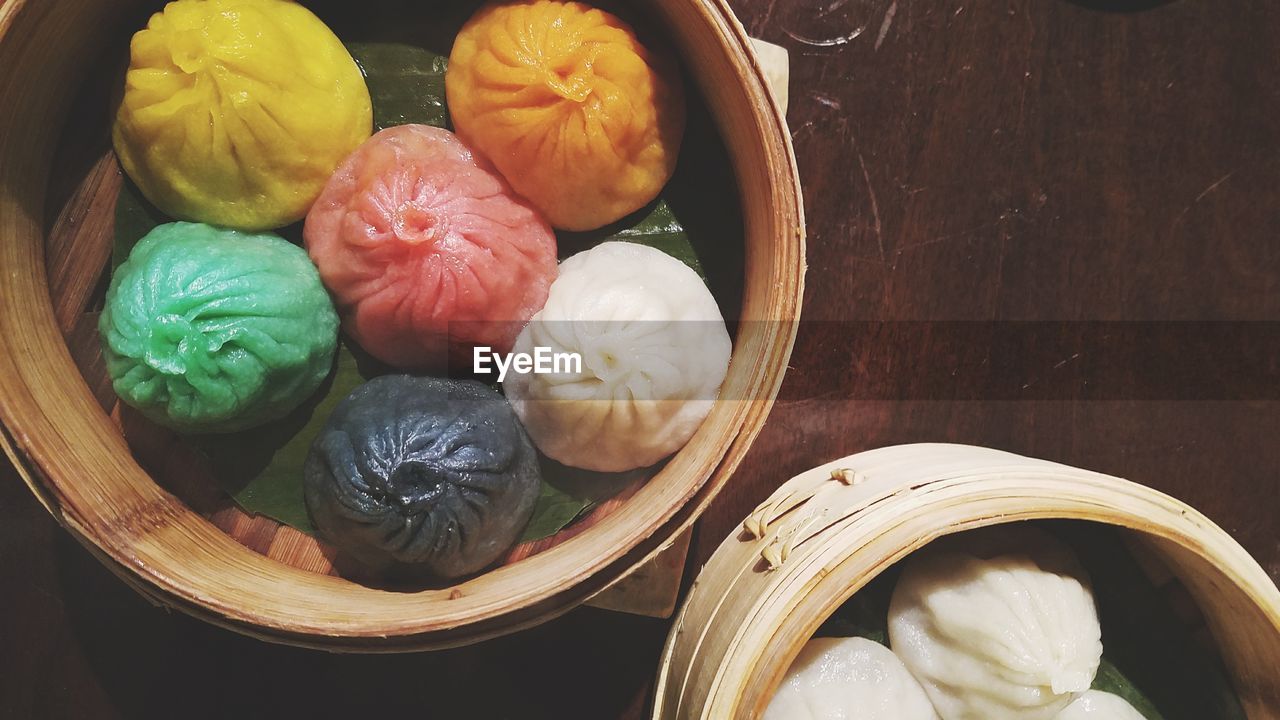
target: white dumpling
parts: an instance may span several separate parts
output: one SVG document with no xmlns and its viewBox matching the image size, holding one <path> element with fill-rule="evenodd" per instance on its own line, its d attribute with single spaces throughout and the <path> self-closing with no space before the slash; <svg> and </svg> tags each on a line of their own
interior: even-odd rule
<svg viewBox="0 0 1280 720">
<path fill-rule="evenodd" d="M 1055 720 L 1145 720 L 1144 716 L 1125 700 L 1117 695 L 1100 691 L 1091 690 L 1081 695 L 1056 716 Z"/>
<path fill-rule="evenodd" d="M 934 720 L 938 717 L 924 691 L 899 659 L 886 647 L 868 639 L 854 638 L 816 638 L 809 641 L 791 666 L 763 716 L 763 720 Z"/>
<path fill-rule="evenodd" d="M 1102 651 L 1099 622 L 1091 588 L 1072 551 L 1049 536 L 1030 528 L 980 532 L 938 542 L 909 559 L 892 596 L 889 614 L 889 644 L 923 686 L 943 720 L 1052 720 L 1075 696 L 1089 688 L 1097 672 Z"/>
<path fill-rule="evenodd" d="M 505 393 L 540 451 L 566 465 L 597 471 L 618 472 L 653 465 L 685 445 L 710 411 L 727 371 L 732 345 L 720 310 L 702 279 L 684 263 L 657 249 L 628 242 L 607 242 L 563 261 L 545 304 L 518 337 L 513 352 L 531 354 L 541 347 L 550 353 L 575 353 L 582 359 L 579 371 L 511 373 L 503 381 Z"/>
</svg>

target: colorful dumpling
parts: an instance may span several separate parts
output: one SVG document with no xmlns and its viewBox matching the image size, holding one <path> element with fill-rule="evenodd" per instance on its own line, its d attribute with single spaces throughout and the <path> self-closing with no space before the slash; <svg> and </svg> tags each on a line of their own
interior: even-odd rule
<svg viewBox="0 0 1280 720">
<path fill-rule="evenodd" d="M 302 249 L 274 235 L 244 233 L 191 223 L 173 223 L 157 227 L 140 241 L 113 275 L 99 327 L 107 369 L 119 398 L 156 422 L 182 431 L 206 433 L 242 430 L 284 416 L 312 395 L 331 370 L 337 339 L 338 318 L 315 269 Z"/>
<path fill-rule="evenodd" d="M 337 164 L 372 133 L 371 99 L 360 69 L 335 34 L 306 8 L 290 0 L 176 0 L 152 17 L 146 28 L 133 36 L 129 68 L 113 131 L 114 147 L 126 172 L 151 202 L 173 217 L 247 230 L 282 227 L 303 217 Z"/>
<path fill-rule="evenodd" d="M 332 544 L 372 567 L 397 573 L 453 578 L 477 572 L 495 561 L 516 541 L 530 517 L 541 488 L 537 454 L 509 405 L 497 392 L 478 382 L 404 376 L 382 376 L 359 387 L 338 405 L 313 444 L 304 468 L 304 495 L 309 514 L 318 529 Z"/>
<path fill-rule="evenodd" d="M 484 345 L 506 353 L 524 323 L 542 306 L 557 271 L 555 234 L 537 212 L 513 194 L 500 175 L 449 131 L 424 125 L 404 125 L 379 132 L 347 159 L 334 175 L 307 217 L 304 233 L 307 249 L 337 302 L 346 329 L 367 352 L 399 368 L 439 367 L 461 348 Z"/>
<path fill-rule="evenodd" d="M 450 57 L 446 87 L 451 114 L 460 137 L 492 160 L 518 193 L 528 198 L 556 228 L 586 231 L 616 221 L 652 201 L 673 175 L 685 123 L 685 108 L 681 78 L 673 63 L 642 46 L 629 26 L 615 16 L 580 3 L 557 0 L 523 0 L 489 5 L 469 20 L 457 37 Z"/>
<path fill-rule="evenodd" d="M 565 362 L 560 371 L 541 373 L 508 372 L 503 382 L 504 391 L 539 449 L 546 455 L 566 465 L 594 471 L 619 472 L 652 465 L 685 446 L 711 410 L 727 372 L 732 347 L 728 332 L 714 297 L 698 275 L 681 261 L 652 247 L 628 242 L 607 242 L 565 260 L 544 307 L 520 334 L 514 353 L 532 355 L 541 348 L 554 355 L 579 358 L 576 368 Z"/>
</svg>

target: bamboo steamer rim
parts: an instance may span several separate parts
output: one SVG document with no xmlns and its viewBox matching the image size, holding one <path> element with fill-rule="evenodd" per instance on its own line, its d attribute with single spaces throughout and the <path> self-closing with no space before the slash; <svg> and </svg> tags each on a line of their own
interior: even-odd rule
<svg viewBox="0 0 1280 720">
<path fill-rule="evenodd" d="M 693 439 L 619 511 L 557 547 L 450 588 L 409 593 L 386 592 L 293 568 L 243 547 L 156 485 L 133 459 L 118 430 L 98 406 L 73 365 L 52 311 L 44 268 L 41 218 L 57 134 L 80 72 L 103 46 L 102 28 L 111 28 L 120 4 L 103 0 L 10 0 L 0 7 L 0 96 L 14 111 L 0 120 L 0 445 L 43 506 L 112 570 L 155 601 L 245 633 L 273 640 L 339 650 L 396 651 L 462 645 L 540 623 L 572 608 L 651 557 L 693 522 L 728 478 L 761 427 L 779 387 L 795 337 L 804 273 L 803 211 L 794 157 L 781 113 L 770 96 L 744 30 L 723 0 L 659 0 L 651 8 L 672 33 L 728 144 L 743 201 L 747 257 L 742 320 L 724 393 L 743 400 L 718 403 Z"/>
<path fill-rule="evenodd" d="M 1272 718 L 1280 704 L 1280 680 L 1273 671 L 1280 666 L 1280 591 L 1256 561 L 1222 529 L 1191 507 L 1153 489 L 1111 476 L 986 448 L 944 444 L 915 444 L 871 450 L 819 466 L 786 482 L 748 518 L 741 531 L 725 539 L 699 574 L 674 624 L 664 649 L 655 691 L 654 719 L 758 717 L 803 645 L 829 615 L 879 573 L 940 536 L 984 526 L 1035 519 L 1086 520 L 1133 530 L 1152 542 L 1203 609 L 1250 718 Z"/>
</svg>

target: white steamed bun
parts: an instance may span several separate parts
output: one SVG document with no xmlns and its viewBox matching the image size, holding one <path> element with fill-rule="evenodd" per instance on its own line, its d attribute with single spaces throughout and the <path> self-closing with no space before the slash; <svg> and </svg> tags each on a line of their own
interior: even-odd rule
<svg viewBox="0 0 1280 720">
<path fill-rule="evenodd" d="M 676 258 L 646 245 L 610 241 L 564 260 L 545 305 L 518 337 L 513 352 L 531 354 L 539 347 L 553 353 L 577 353 L 581 358 L 580 372 L 510 373 L 504 380 L 504 390 L 535 443 L 544 454 L 566 465 L 596 471 L 619 472 L 652 465 L 685 445 L 710 411 L 727 371 L 732 344 L 716 301 L 697 273 Z"/>
<path fill-rule="evenodd" d="M 910 558 L 891 599 L 889 615 L 890 645 L 925 689 L 943 720 L 1052 720 L 1079 693 L 1089 689 L 1098 668 L 1102 650 L 1098 617 L 1089 581 L 1070 549 L 1033 528 L 1001 529 L 942 540 Z"/>
<path fill-rule="evenodd" d="M 816 638 L 809 641 L 791 666 L 763 716 L 763 720 L 934 720 L 938 717 L 924 691 L 900 660 L 886 647 L 864 637 L 845 638 Z"/>
</svg>

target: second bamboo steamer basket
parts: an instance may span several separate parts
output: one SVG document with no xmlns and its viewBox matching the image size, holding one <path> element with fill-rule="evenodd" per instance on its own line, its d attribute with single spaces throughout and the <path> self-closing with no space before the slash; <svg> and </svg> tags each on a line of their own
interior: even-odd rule
<svg viewBox="0 0 1280 720">
<path fill-rule="evenodd" d="M 576 606 L 647 560 L 688 527 L 725 483 L 762 426 L 784 374 L 794 339 L 803 287 L 804 251 L 802 206 L 794 159 L 782 114 L 770 96 L 744 30 L 722 0 L 653 0 L 644 3 L 671 40 L 713 117 L 737 177 L 745 231 L 745 274 L 739 330 L 723 393 L 734 400 L 719 403 L 692 441 L 627 502 L 595 524 L 545 551 L 443 590 L 392 593 L 283 564 L 241 545 L 155 483 L 133 458 L 119 428 L 99 405 L 73 363 L 52 303 L 46 272 L 44 212 L 58 169 L 53 166 L 62 128 L 81 80 L 89 75 L 120 20 L 151 4 L 116 0 L 8 0 L 0 3 L 0 98 L 7 110 L 0 119 L 0 445 L 38 498 L 55 518 L 114 572 L 156 602 L 263 639 L 341 651 L 402 651 L 465 644 L 543 622 Z"/>
<path fill-rule="evenodd" d="M 760 716 L 798 652 L 826 618 L 876 575 L 937 537 L 978 527 L 1025 520 L 1064 519 L 1085 520 L 1126 529 L 1133 540 L 1162 561 L 1199 606 L 1250 720 L 1280 718 L 1280 592 L 1260 565 L 1224 531 L 1194 509 L 1152 489 L 1114 477 L 987 448 L 942 444 L 915 444 L 868 451 L 819 466 L 788 481 L 750 515 L 738 531 L 721 544 L 696 579 L 670 633 L 659 670 L 653 717 L 657 720 L 746 720 Z"/>
</svg>

